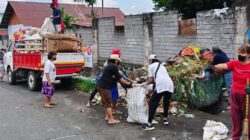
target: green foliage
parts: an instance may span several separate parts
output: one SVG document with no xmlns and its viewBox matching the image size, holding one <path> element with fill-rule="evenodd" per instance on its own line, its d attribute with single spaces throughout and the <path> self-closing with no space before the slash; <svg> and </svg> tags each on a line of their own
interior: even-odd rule
<svg viewBox="0 0 250 140">
<path fill-rule="evenodd" d="M 85 0 L 86 3 L 90 6 L 94 5 L 96 2 L 96 0 Z"/>
<path fill-rule="evenodd" d="M 75 79 L 73 82 L 73 88 L 84 92 L 88 92 L 87 93 L 93 90 L 95 87 L 96 86 L 95 83 L 91 82 L 91 80 L 87 80 Z"/>
<path fill-rule="evenodd" d="M 79 19 L 74 17 L 75 16 L 69 15 L 71 14 L 66 13 L 64 8 L 61 8 L 61 12 L 63 21 L 66 27 L 66 29 L 74 29 L 75 27 L 71 24 L 74 23 L 75 23 L 79 21 Z"/>
<path fill-rule="evenodd" d="M 154 8 L 156 11 L 161 10 L 161 9 L 165 11 L 168 10 L 176 10 L 181 13 L 183 14 L 183 16 L 185 19 L 192 18 L 196 17 L 196 13 L 199 11 L 212 10 L 210 9 L 223 8 L 224 6 L 224 2 L 226 2 L 228 7 L 231 7 L 234 3 L 235 0 L 153 0 L 154 5 L 155 3 L 155 8 Z"/>
<path fill-rule="evenodd" d="M 84 3 L 85 2 L 89 5 L 87 6 L 91 6 L 95 4 L 96 2 L 96 0 L 75 0 L 73 1 L 78 3 L 80 2 Z"/>
</svg>

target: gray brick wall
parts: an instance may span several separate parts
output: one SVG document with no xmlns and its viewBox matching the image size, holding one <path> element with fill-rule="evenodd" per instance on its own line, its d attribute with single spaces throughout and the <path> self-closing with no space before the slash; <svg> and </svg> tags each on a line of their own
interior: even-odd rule
<svg viewBox="0 0 250 140">
<path fill-rule="evenodd" d="M 99 49 L 99 59 L 109 58 L 108 57 L 112 50 L 112 49 L 117 48 L 121 49 L 123 55 L 122 58 L 125 63 L 138 64 L 144 64 L 146 57 L 149 53 L 154 53 L 158 55 L 161 60 L 166 60 L 167 58 L 175 56 L 180 50 L 190 44 L 195 44 L 202 48 L 206 48 L 219 47 L 223 49 L 228 55 L 231 58 L 235 57 L 235 50 L 239 45 L 243 43 L 242 38 L 245 36 L 240 32 L 245 30 L 244 20 L 244 16 L 239 16 L 247 9 L 239 8 L 234 14 L 232 10 L 229 10 L 228 15 L 224 16 L 224 20 L 212 17 L 207 15 L 209 11 L 206 11 L 197 13 L 196 23 L 197 27 L 197 35 L 191 36 L 180 36 L 179 34 L 178 13 L 174 11 L 165 12 L 151 13 L 150 16 L 153 22 L 149 23 L 145 20 L 145 15 L 130 15 L 125 17 L 124 35 L 116 35 L 115 32 L 114 18 L 103 18 L 99 19 L 98 24 L 98 41 L 97 45 Z M 149 30 L 152 30 L 152 36 L 149 36 Z M 240 40 L 236 41 L 236 38 L 242 39 Z M 147 26 L 150 24 L 151 26 Z M 149 47 L 151 44 L 151 48 Z"/>
<path fill-rule="evenodd" d="M 94 38 L 93 34 L 94 36 L 94 34 L 92 30 L 92 28 L 88 28 L 84 27 L 86 28 L 79 28 L 79 29 L 75 31 L 79 36 L 80 34 L 83 40 L 86 45 L 93 45 L 95 43 Z"/>
<path fill-rule="evenodd" d="M 79 37 L 81 36 L 82 40 L 83 41 L 85 45 L 91 45 L 95 44 L 95 40 L 94 33 L 91 27 L 81 27 L 77 28 L 73 30 L 65 30 L 65 33 L 68 34 L 77 34 L 78 38 Z"/>
<path fill-rule="evenodd" d="M 122 58 L 126 63 L 137 64 L 142 64 L 144 60 L 143 59 L 144 52 L 143 47 L 143 22 L 141 16 L 128 16 L 126 17 L 125 18 L 125 23 L 126 25 L 124 31 L 124 35 L 116 35 L 115 33 L 114 18 L 105 18 L 99 19 L 98 26 L 98 42 L 99 54 L 99 58 L 102 59 L 108 58 L 112 51 L 112 49 L 120 49 L 122 53 Z"/>
</svg>

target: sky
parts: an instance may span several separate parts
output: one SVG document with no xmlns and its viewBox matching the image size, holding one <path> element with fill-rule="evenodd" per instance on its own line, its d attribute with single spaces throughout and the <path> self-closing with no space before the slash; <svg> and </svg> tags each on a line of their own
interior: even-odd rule
<svg viewBox="0 0 250 140">
<path fill-rule="evenodd" d="M 119 8 L 127 15 L 132 14 L 136 14 L 148 12 L 152 12 L 153 10 L 153 5 L 152 0 L 104 0 L 104 6 L 107 7 L 115 7 Z M 0 13 L 3 13 L 4 11 L 8 0 L 0 0 Z M 51 2 L 51 0 L 10 0 L 13 1 L 23 1 L 40 2 Z M 59 0 L 59 3 L 71 3 L 74 1 L 72 0 Z M 96 6 L 101 6 L 101 1 L 103 0 L 97 0 L 97 2 Z"/>
</svg>

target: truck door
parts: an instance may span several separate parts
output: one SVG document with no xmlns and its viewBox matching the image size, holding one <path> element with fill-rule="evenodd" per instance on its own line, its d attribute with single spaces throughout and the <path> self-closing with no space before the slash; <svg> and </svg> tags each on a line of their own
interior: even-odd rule
<svg viewBox="0 0 250 140">
<path fill-rule="evenodd" d="M 4 56 L 4 67 L 7 72 L 8 65 L 9 67 L 10 65 L 10 67 L 13 72 L 13 42 L 11 42 L 7 49 L 7 51 Z"/>
</svg>

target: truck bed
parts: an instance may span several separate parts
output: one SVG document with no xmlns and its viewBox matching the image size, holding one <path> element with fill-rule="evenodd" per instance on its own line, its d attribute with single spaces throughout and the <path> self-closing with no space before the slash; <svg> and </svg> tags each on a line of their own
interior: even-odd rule
<svg viewBox="0 0 250 140">
<path fill-rule="evenodd" d="M 71 76 L 81 71 L 84 65 L 84 57 L 83 53 L 79 53 L 58 53 L 57 55 L 57 59 L 54 63 L 57 69 L 56 74 L 57 72 L 57 77 L 60 77 Z M 44 70 L 44 66 L 47 60 L 47 53 L 38 52 L 30 53 L 24 53 L 14 52 L 13 58 L 14 66 L 14 70 L 23 69 L 34 70 L 38 71 L 42 71 Z"/>
</svg>

